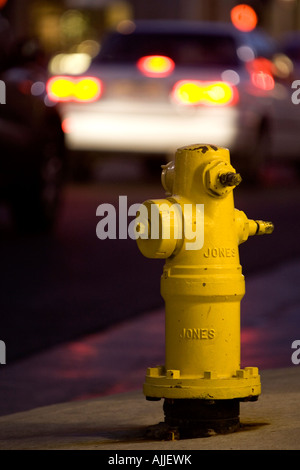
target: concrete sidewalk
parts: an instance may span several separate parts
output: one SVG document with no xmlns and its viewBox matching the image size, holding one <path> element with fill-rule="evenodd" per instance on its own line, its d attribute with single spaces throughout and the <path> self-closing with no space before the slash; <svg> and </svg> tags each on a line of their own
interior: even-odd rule
<svg viewBox="0 0 300 470">
<path fill-rule="evenodd" d="M 164 363 L 164 311 L 146 313 L 133 320 L 117 325 L 109 330 L 52 349 L 10 365 L 2 366 L 0 372 L 0 449 L 58 448 L 63 449 L 178 449 L 300 449 L 300 367 L 292 363 L 292 342 L 300 338 L 300 261 L 296 260 L 265 273 L 246 279 L 246 295 L 242 303 L 242 366 L 257 366 L 261 369 L 263 393 L 258 402 L 241 404 L 241 421 L 245 426 L 242 431 L 232 435 L 174 442 L 155 442 L 145 441 L 142 436 L 146 427 L 163 420 L 162 402 L 151 403 L 146 401 L 141 393 L 146 367 Z"/>
<path fill-rule="evenodd" d="M 99 399 L 55 405 L 0 418 L 0 450 L 47 450 L 109 450 L 113 451 L 126 450 L 166 450 L 170 452 L 188 450 L 291 450 L 300 449 L 300 373 L 294 368 L 269 371 L 262 373 L 263 393 L 258 402 L 241 404 L 241 422 L 243 426 L 241 430 L 233 434 L 175 441 L 147 441 L 144 436 L 147 427 L 163 421 L 162 402 L 147 402 L 138 391 Z"/>
</svg>

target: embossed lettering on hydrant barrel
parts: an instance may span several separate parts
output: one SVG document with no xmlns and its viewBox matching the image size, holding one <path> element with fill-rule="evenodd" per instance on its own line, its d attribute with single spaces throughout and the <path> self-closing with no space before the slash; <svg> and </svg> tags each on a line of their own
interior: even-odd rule
<svg viewBox="0 0 300 470">
<path fill-rule="evenodd" d="M 214 339 L 215 337 L 215 331 L 214 329 L 202 328 L 183 328 L 182 332 L 180 336 L 181 338 L 188 339 L 194 339 L 198 340 L 203 339 Z"/>
</svg>

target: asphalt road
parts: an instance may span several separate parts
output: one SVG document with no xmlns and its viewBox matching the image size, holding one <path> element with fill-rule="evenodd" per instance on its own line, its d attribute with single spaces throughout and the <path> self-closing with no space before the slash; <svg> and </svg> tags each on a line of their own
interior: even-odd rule
<svg viewBox="0 0 300 470">
<path fill-rule="evenodd" d="M 115 170 L 100 173 L 96 179 L 86 184 L 68 184 L 65 189 L 64 198 L 59 221 L 54 235 L 46 237 L 21 237 L 11 232 L 5 211 L 1 212 L 0 251 L 1 262 L 0 339 L 6 342 L 8 362 L 47 348 L 103 329 L 163 305 L 160 295 L 160 278 L 163 262 L 145 259 L 139 252 L 134 240 L 99 240 L 96 235 L 97 218 L 96 209 L 101 203 L 112 203 L 118 209 L 119 196 L 128 196 L 128 205 L 143 202 L 147 198 L 165 197 L 159 180 L 150 182 L 138 168 L 129 170 L 124 167 L 116 174 Z M 299 221 L 300 205 L 300 184 L 291 172 L 276 169 L 268 180 L 267 186 L 259 188 L 241 186 L 235 190 L 236 207 L 245 211 L 250 218 L 270 220 L 276 225 L 272 236 L 253 237 L 240 247 L 241 262 L 246 279 L 258 272 L 268 270 L 300 255 L 300 225 Z"/>
</svg>

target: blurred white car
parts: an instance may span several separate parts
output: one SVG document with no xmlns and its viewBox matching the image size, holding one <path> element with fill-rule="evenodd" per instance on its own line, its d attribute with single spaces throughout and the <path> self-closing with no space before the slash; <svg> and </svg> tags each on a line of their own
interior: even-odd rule
<svg viewBox="0 0 300 470">
<path fill-rule="evenodd" d="M 271 61 L 276 51 L 273 41 L 260 31 L 241 33 L 230 24 L 168 21 L 141 21 L 136 23 L 128 22 L 107 36 L 103 43 L 99 54 L 93 61 L 89 69 L 83 75 L 53 76 L 48 84 L 48 98 L 59 103 L 67 145 L 70 150 L 129 152 L 146 154 L 172 154 L 178 147 L 200 142 L 209 143 L 229 148 L 234 161 L 238 161 L 239 167 L 250 173 L 259 170 L 266 155 L 275 158 L 300 158 L 299 146 L 300 142 L 299 124 L 300 112 L 291 102 L 291 86 L 289 82 L 289 64 L 278 54 L 276 67 Z M 273 73 L 277 71 L 281 76 L 279 81 Z"/>
</svg>

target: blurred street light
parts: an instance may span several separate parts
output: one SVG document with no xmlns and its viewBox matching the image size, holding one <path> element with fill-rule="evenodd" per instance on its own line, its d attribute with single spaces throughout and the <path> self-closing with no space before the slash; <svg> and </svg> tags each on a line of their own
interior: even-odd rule
<svg viewBox="0 0 300 470">
<path fill-rule="evenodd" d="M 231 11 L 231 20 L 234 26 L 238 29 L 245 32 L 255 29 L 257 22 L 257 17 L 256 13 L 253 8 L 246 4 L 239 4 L 234 7 Z"/>
</svg>

